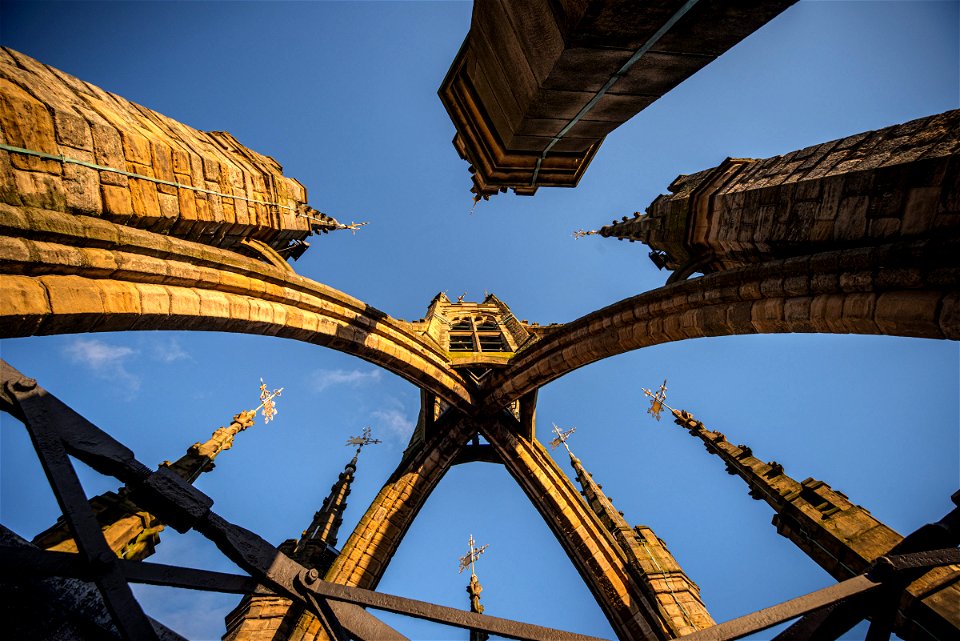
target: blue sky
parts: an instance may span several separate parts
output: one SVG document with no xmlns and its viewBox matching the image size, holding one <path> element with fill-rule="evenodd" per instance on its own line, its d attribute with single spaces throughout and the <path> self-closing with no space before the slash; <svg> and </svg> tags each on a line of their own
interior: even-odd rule
<svg viewBox="0 0 960 641">
<path fill-rule="evenodd" d="M 471 212 L 470 175 L 450 143 L 455 132 L 435 93 L 469 26 L 470 2 L 26 3 L 4 0 L 0 12 L 2 43 L 197 128 L 230 131 L 245 145 L 272 156 L 307 187 L 311 205 L 342 220 L 370 221 L 357 235 L 341 232 L 318 238 L 295 267 L 300 274 L 347 292 L 398 318 L 419 319 L 438 290 L 476 300 L 493 291 L 523 320 L 559 323 L 664 283 L 642 246 L 594 237 L 574 241 L 570 233 L 643 210 L 676 176 L 715 165 L 727 157 L 761 157 L 959 107 L 958 2 L 800 2 L 607 137 L 578 189 L 541 189 L 534 198 L 498 195 Z M 880 337 L 789 335 L 701 339 L 643 349 L 578 370 L 540 390 L 539 435 L 545 441 L 552 422 L 578 428 L 570 445 L 632 523 L 651 525 L 697 584 L 715 619 L 722 621 L 830 584 L 832 580 L 770 526 L 771 511 L 679 428 L 649 419 L 640 389 L 669 378 L 669 400 L 767 459 L 776 459 L 798 480 L 811 476 L 832 484 L 902 534 L 944 515 L 960 478 L 960 354 L 957 343 Z M 153 332 L 24 338 L 1 341 L 2 356 L 132 449 L 147 465 L 174 458 L 239 411 L 255 406 L 258 381 L 285 387 L 276 421 L 244 432 L 197 485 L 214 499 L 217 512 L 277 543 L 302 531 L 351 453 L 342 442 L 368 424 L 385 443 L 364 451 L 341 535 L 341 544 L 398 461 L 417 415 L 418 391 L 400 378 L 340 353 L 287 340 L 217 333 Z M 383 591 L 467 609 L 466 578 L 455 571 L 469 534 L 491 547 L 478 566 L 487 613 L 612 638 L 610 627 L 550 532 L 502 467 L 480 463 L 452 469 L 425 506 L 379 585 Z M 59 514 L 21 427 L 4 414 L 0 440 L 0 521 L 29 538 Z M 138 587 L 147 611 L 192 639 L 216 639 L 236 597 Z M 203 537 L 167 532 L 154 560 L 224 570 L 233 569 Z M 394 616 L 383 617 L 413 639 L 466 639 L 465 632 Z M 117 485 L 82 469 L 89 495 Z"/>
</svg>

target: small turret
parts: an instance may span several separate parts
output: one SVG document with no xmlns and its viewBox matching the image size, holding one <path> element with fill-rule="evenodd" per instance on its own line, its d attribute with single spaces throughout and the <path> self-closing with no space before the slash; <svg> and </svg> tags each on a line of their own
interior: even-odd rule
<svg viewBox="0 0 960 641">
<path fill-rule="evenodd" d="M 612 499 L 608 497 L 568 446 L 567 441 L 576 428 L 563 431 L 554 424 L 554 432 L 558 435 L 550 445 L 556 446 L 562 443 L 567 451 L 584 499 L 616 542 L 626 558 L 628 566 L 657 606 L 665 632 L 672 637 L 678 637 L 714 625 L 714 621 L 700 598 L 698 586 L 688 578 L 663 541 L 655 535 L 652 529 L 644 525 L 630 526 L 621 512 L 615 508 Z"/>
<path fill-rule="evenodd" d="M 338 533 L 357 468 L 358 459 L 363 446 L 382 442 L 370 437 L 371 429 L 366 427 L 361 436 L 351 437 L 346 444 L 357 446 L 353 457 L 346 465 L 307 527 L 298 539 L 289 539 L 280 544 L 277 549 L 308 568 L 316 568 L 323 577 L 339 553 L 336 547 Z M 237 606 L 225 618 L 227 631 L 222 638 L 226 641 L 270 641 L 286 637 L 304 611 L 301 607 L 282 597 L 245 595 Z"/>
</svg>

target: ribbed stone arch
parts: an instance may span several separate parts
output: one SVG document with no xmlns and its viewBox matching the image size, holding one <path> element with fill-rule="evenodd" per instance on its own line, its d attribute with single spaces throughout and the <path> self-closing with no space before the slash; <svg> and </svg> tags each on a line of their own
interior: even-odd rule
<svg viewBox="0 0 960 641">
<path fill-rule="evenodd" d="M 471 395 L 462 376 L 448 366 L 445 354 L 411 329 L 409 325 L 332 288 L 237 253 L 92 218 L 40 210 L 0 205 L 0 335 L 5 337 L 128 330 L 204 330 L 273 335 L 328 347 L 369 360 L 462 409 L 470 405 Z"/>
<path fill-rule="evenodd" d="M 472 418 L 451 410 L 441 417 L 432 436 L 420 447 L 407 453 L 366 511 L 324 578 L 330 582 L 370 589 L 375 589 L 413 521 L 433 491 L 467 445 L 468 440 L 479 431 L 488 440 L 496 455 L 542 517 L 578 571 L 619 638 L 625 641 L 647 641 L 669 638 L 661 615 L 630 568 L 616 542 L 542 445 L 534 439 L 523 437 L 520 422 L 508 413 Z M 308 613 L 302 615 L 288 636 L 288 641 L 315 641 L 326 638 L 317 619 Z"/>
<path fill-rule="evenodd" d="M 659 288 L 619 302 L 568 323 L 514 356 L 509 366 L 487 381 L 481 403 L 490 408 L 502 406 L 582 366 L 642 347 L 692 338 L 760 333 L 843 333 L 960 339 L 960 269 L 957 265 L 960 242 L 925 240 L 860 249 L 828 252 L 729 270 Z"/>
</svg>

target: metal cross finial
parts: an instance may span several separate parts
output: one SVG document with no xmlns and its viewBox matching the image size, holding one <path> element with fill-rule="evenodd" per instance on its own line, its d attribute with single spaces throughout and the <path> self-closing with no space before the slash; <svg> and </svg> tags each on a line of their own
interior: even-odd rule
<svg viewBox="0 0 960 641">
<path fill-rule="evenodd" d="M 552 431 L 557 435 L 550 443 L 551 449 L 554 449 L 561 444 L 563 444 L 569 454 L 572 456 L 572 452 L 567 444 L 567 441 L 572 434 L 576 431 L 576 427 L 561 431 L 561 430 L 554 422 Z"/>
<path fill-rule="evenodd" d="M 464 292 L 464 293 L 457 297 L 457 303 L 463 303 L 463 301 L 467 293 L 468 292 Z"/>
<path fill-rule="evenodd" d="M 574 231 L 572 235 L 574 239 L 579 239 L 586 236 L 599 234 L 599 231 L 595 230 L 586 230 L 581 229 Z"/>
<path fill-rule="evenodd" d="M 362 222 L 358 223 L 354 222 L 349 223 L 351 224 L 346 224 L 340 223 L 337 227 L 337 229 L 349 229 L 354 236 L 357 230 L 362 227 L 370 223 L 367 222 Z"/>
<path fill-rule="evenodd" d="M 676 411 L 665 403 L 666 392 L 667 388 L 666 386 L 667 380 L 665 379 L 659 390 L 655 393 L 646 388 L 641 388 L 646 396 L 651 397 L 651 407 L 646 411 L 659 421 L 661 418 L 661 413 L 665 407 L 672 412 Z"/>
<path fill-rule="evenodd" d="M 489 543 L 479 547 L 475 547 L 475 542 L 471 533 L 468 542 L 469 546 L 469 550 L 468 553 L 459 559 L 459 569 L 458 573 L 462 573 L 467 567 L 471 567 L 471 574 L 475 576 L 475 563 L 482 554 L 489 546 Z"/>
<path fill-rule="evenodd" d="M 353 436 L 346 441 L 346 445 L 353 445 L 357 446 L 357 454 L 359 454 L 363 446 L 377 444 L 382 442 L 381 440 L 372 438 L 371 433 L 372 431 L 370 427 L 364 427 L 361 436 Z"/>
<path fill-rule="evenodd" d="M 271 392 L 267 388 L 262 378 L 260 380 L 260 399 L 261 403 L 253 412 L 255 416 L 257 411 L 263 409 L 264 423 L 268 423 L 273 419 L 277 412 L 273 399 L 281 394 L 284 388 L 280 388 Z"/>
</svg>

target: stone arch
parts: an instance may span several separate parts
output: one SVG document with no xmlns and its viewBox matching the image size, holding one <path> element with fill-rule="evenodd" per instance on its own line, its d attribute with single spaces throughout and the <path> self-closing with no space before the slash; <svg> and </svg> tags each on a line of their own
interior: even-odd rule
<svg viewBox="0 0 960 641">
<path fill-rule="evenodd" d="M 567 324 L 516 355 L 507 368 L 497 372 L 486 382 L 483 403 L 488 408 L 500 407 L 583 365 L 642 347 L 692 338 L 759 333 L 846 333 L 960 339 L 960 277 L 956 265 L 960 242 L 925 240 L 852 250 L 836 251 L 762 263 L 672 284 L 616 303 Z"/>
<path fill-rule="evenodd" d="M 470 405 L 471 395 L 464 378 L 447 364 L 446 354 L 420 337 L 409 325 L 332 288 L 234 252 L 90 218 L 40 210 L 16 209 L 2 206 L 0 228 L 0 266 L 4 281 L 0 293 L 0 334 L 7 337 L 82 332 L 177 329 L 238 332 L 278 336 L 325 346 L 363 358 L 396 374 L 461 408 Z"/>
<path fill-rule="evenodd" d="M 569 480 L 538 441 L 521 436 L 521 423 L 507 412 L 473 419 L 454 410 L 446 412 L 438 421 L 432 434 L 417 450 L 409 451 L 368 508 L 325 577 L 327 581 L 374 590 L 413 521 L 434 489 L 466 448 L 469 440 L 479 432 L 488 440 L 495 453 L 549 527 L 581 576 L 620 639 L 637 641 L 669 638 L 660 614 L 630 570 L 621 550 Z M 320 623 L 311 614 L 302 615 L 288 641 L 312 641 L 323 637 Z"/>
</svg>

